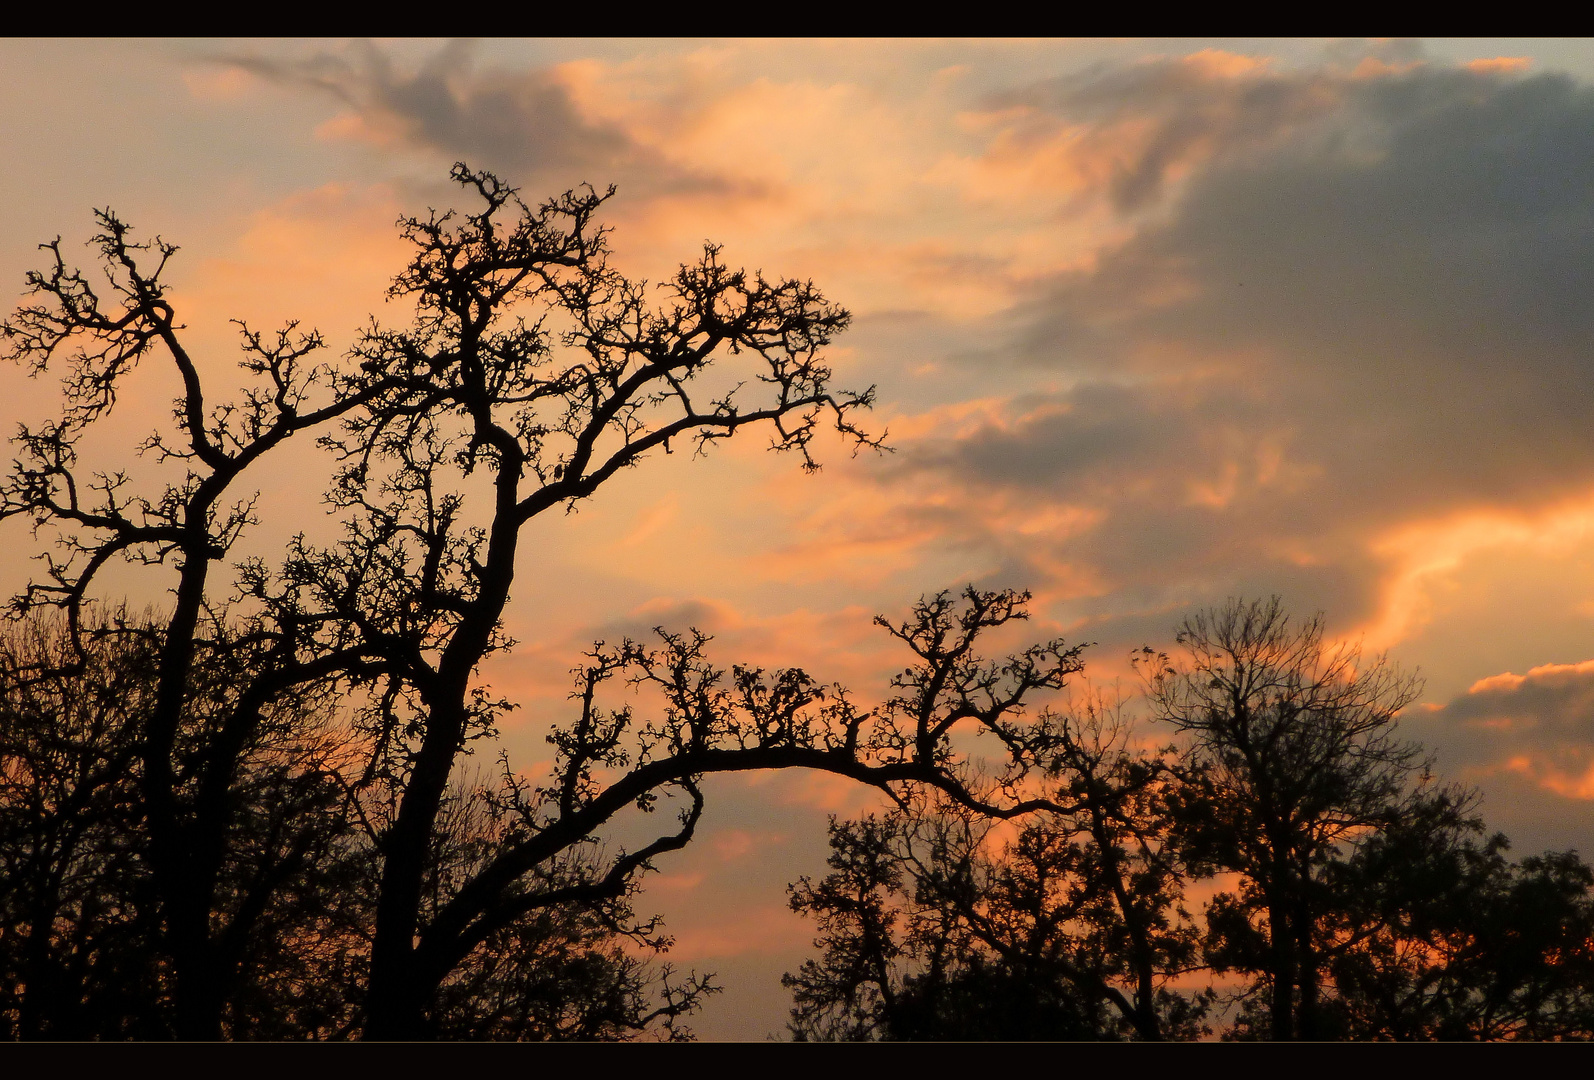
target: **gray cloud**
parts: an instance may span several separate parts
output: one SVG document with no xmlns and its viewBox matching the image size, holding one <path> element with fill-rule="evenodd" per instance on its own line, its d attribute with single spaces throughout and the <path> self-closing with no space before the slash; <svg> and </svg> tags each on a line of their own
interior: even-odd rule
<svg viewBox="0 0 1594 1080">
<path fill-rule="evenodd" d="M 1093 531 L 1058 542 L 1051 557 L 1088 565 L 1122 591 L 1099 604 L 1131 608 L 1124 596 L 1203 601 L 1214 593 L 1282 591 L 1293 607 L 1325 606 L 1339 623 L 1369 615 L 1379 568 L 1366 552 L 1369 538 L 1395 525 L 1467 504 L 1534 504 L 1594 485 L 1594 304 L 1594 92 L 1563 76 L 1516 78 L 1429 66 L 1368 79 L 1327 71 L 1249 79 L 1200 78 L 1169 63 L 1024 91 L 1059 112 L 1138 108 L 1217 144 L 1165 216 L 1089 271 L 1058 277 L 1007 320 L 1022 323 L 1010 361 L 1070 386 L 1045 400 L 1014 400 L 1008 418 L 964 439 L 928 439 L 905 450 L 899 469 L 931 471 L 968 490 L 1010 491 L 1015 499 L 1094 506 L 1105 518 Z"/>
<path fill-rule="evenodd" d="M 1108 194 L 1118 211 L 1135 211 L 1152 203 L 1163 191 L 1175 170 L 1214 146 L 1230 156 L 1270 145 L 1300 126 L 1329 115 L 1342 104 L 1345 94 L 1343 80 L 1328 72 L 1280 75 L 1264 69 L 1238 78 L 1216 77 L 1200 62 L 1187 59 L 1145 62 L 1127 66 L 1100 66 L 990 96 L 985 103 L 990 110 L 1027 109 L 1031 114 L 1017 135 L 1021 141 L 1047 138 L 1062 124 L 1084 135 L 1079 147 L 1087 154 L 1103 152 L 1115 159 L 1107 184 Z"/>
<path fill-rule="evenodd" d="M 1498 764 L 1516 756 L 1529 755 L 1580 772 L 1594 765 L 1594 665 L 1546 665 L 1519 677 L 1500 676 L 1486 681 L 1435 711 L 1417 714 L 1407 725 L 1425 734 L 1425 740 L 1444 749 L 1447 759 L 1459 766 Z"/>
<path fill-rule="evenodd" d="M 1144 233 L 1092 276 L 1063 281 L 1039 306 L 1027 351 L 1034 362 L 1070 364 L 1088 350 L 1091 366 L 1153 365 L 1149 375 L 1191 375 L 1191 355 L 1250 357 L 1242 376 L 1265 387 L 1270 406 L 1299 424 L 1314 456 L 1340 478 L 1380 461 L 1391 475 L 1404 470 L 1402 496 L 1453 498 L 1463 490 L 1508 498 L 1538 483 L 1529 464 L 1572 453 L 1589 460 L 1580 431 L 1594 398 L 1566 391 L 1589 378 L 1594 312 L 1586 302 L 1594 277 L 1594 94 L 1561 76 L 1510 81 L 1458 71 L 1420 72 L 1351 86 L 1345 108 L 1355 124 L 1378 135 L 1387 148 L 1372 159 L 1308 137 L 1257 160 L 1218 164 L 1195 183 L 1171 224 Z M 1165 301 L 1176 283 L 1189 298 Z M 1180 345 L 1160 361 L 1158 345 Z"/>
<path fill-rule="evenodd" d="M 1594 802 L 1577 789 L 1594 768 L 1594 666 L 1557 665 L 1539 668 L 1520 678 L 1498 677 L 1487 681 L 1436 710 L 1414 712 L 1401 720 L 1402 733 L 1433 749 L 1442 774 L 1481 785 L 1487 793 L 1483 810 L 1492 827 L 1504 829 L 1526 851 L 1572 846 L 1594 852 Z"/>
<path fill-rule="evenodd" d="M 673 598 L 648 603 L 643 608 L 609 618 L 583 634 L 616 646 L 625 638 L 655 648 L 660 643 L 656 630 L 660 629 L 673 634 L 684 634 L 694 628 L 714 638 L 727 630 L 727 610 L 699 599 L 685 598 Z M 592 643 L 584 637 L 573 645 L 583 651 Z"/>
<path fill-rule="evenodd" d="M 535 180 L 567 186 L 584 180 L 599 185 L 615 180 L 638 194 L 722 187 L 717 180 L 672 166 L 616 126 L 583 118 L 564 87 L 546 71 L 477 70 L 471 41 L 453 41 L 440 48 L 414 71 L 403 71 L 378 45 L 358 41 L 342 53 L 324 52 L 292 59 L 247 55 L 213 56 L 210 61 L 236 67 L 277 83 L 322 91 L 347 104 L 363 118 L 399 132 L 410 146 L 491 169 L 521 181 Z"/>
</svg>

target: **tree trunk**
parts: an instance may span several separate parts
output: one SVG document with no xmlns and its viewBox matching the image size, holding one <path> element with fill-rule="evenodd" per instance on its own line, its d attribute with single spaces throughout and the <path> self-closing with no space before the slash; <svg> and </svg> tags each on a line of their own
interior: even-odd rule
<svg viewBox="0 0 1594 1080">
<path fill-rule="evenodd" d="M 1289 1041 L 1295 1038 L 1295 994 L 1297 975 L 1296 956 L 1287 905 L 1280 896 L 1269 897 L 1270 976 L 1272 985 L 1271 1006 L 1271 1038 L 1275 1041 Z"/>
<path fill-rule="evenodd" d="M 1322 1037 L 1318 1020 L 1319 981 L 1316 956 L 1312 941 L 1314 925 L 1305 891 L 1308 879 L 1303 879 L 1293 918 L 1297 958 L 1299 993 L 1297 1028 L 1299 1039 L 1314 1040 Z"/>
</svg>

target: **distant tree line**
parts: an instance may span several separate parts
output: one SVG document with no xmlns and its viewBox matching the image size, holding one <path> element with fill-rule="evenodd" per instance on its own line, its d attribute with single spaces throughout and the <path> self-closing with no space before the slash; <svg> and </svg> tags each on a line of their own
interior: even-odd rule
<svg viewBox="0 0 1594 1080">
<path fill-rule="evenodd" d="M 1004 827 L 924 791 L 900 802 L 892 812 L 831 824 L 831 874 L 792 886 L 791 906 L 817 922 L 819 955 L 785 978 L 795 997 L 790 1031 L 803 1040 L 994 1039 L 1588 1039 L 1594 1034 L 1594 870 L 1572 851 L 1507 860 L 1507 838 L 1486 834 L 1471 792 L 1436 781 L 1422 747 L 1396 737 L 1396 716 L 1419 692 L 1416 680 L 1352 647 L 1327 645 L 1320 617 L 1294 625 L 1277 601 L 1233 602 L 1183 623 L 1177 660 L 1145 649 L 1137 657 L 1150 715 L 1132 725 L 1121 702 L 1088 695 L 1071 703 L 1042 772 L 1048 797 L 1069 811 L 1044 810 Z M 1159 748 L 1137 743 L 1146 735 L 1170 740 Z"/>
</svg>

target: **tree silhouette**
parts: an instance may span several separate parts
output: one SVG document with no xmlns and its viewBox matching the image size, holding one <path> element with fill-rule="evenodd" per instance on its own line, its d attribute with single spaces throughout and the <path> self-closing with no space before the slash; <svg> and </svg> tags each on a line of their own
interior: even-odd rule
<svg viewBox="0 0 1594 1080">
<path fill-rule="evenodd" d="M 810 284 L 728 269 L 713 245 L 657 290 L 614 271 L 597 213 L 610 194 L 582 188 L 531 208 L 495 176 L 458 165 L 452 175 L 477 208 L 401 220 L 414 255 L 390 291 L 414 302 L 415 320 L 402 330 L 371 323 L 342 362 L 312 363 L 324 341 L 292 324 L 272 337 L 243 327 L 244 366 L 256 384 L 234 403 L 211 404 L 161 279 L 175 246 L 136 242 L 114 213 L 98 214 L 109 301 L 49 243 L 52 266 L 28 278 L 39 299 L 4 325 L 9 352 L 38 374 L 65 362 L 62 417 L 18 434 L 22 454 L 5 489 L 0 516 L 27 516 L 61 546 L 15 609 L 63 608 L 74 672 L 88 664 L 84 608 L 110 559 L 172 567 L 174 605 L 142 633 L 153 645 L 153 701 L 134 720 L 136 799 L 176 1035 L 209 1039 L 233 1030 L 225 1016 L 245 985 L 242 957 L 269 932 L 263 917 L 292 888 L 326 832 L 322 814 L 285 819 L 254 872 L 238 880 L 250 750 L 305 701 L 343 709 L 360 766 L 321 769 L 367 836 L 374 907 L 355 1024 L 366 1037 L 403 1038 L 463 1029 L 449 993 L 487 970 L 531 993 L 513 945 L 544 912 L 555 937 L 581 924 L 575 909 L 597 912 L 617 934 L 643 933 L 619 912 L 651 859 L 689 843 L 703 807 L 697 780 L 708 773 L 798 767 L 829 771 L 889 790 L 927 783 L 963 806 L 1005 818 L 1053 803 L 1023 795 L 1022 780 L 1056 735 L 1023 715 L 1026 696 L 1060 686 L 1079 664 L 1061 640 L 1035 646 L 997 666 L 975 665 L 969 652 L 981 631 L 1023 617 L 1024 594 L 974 591 L 924 602 L 891 631 L 920 656 L 924 675 L 879 710 L 858 710 L 843 691 L 795 670 L 720 669 L 707 660 L 703 635 L 661 633 L 659 646 L 599 644 L 577 669 L 576 718 L 555 731 L 556 776 L 530 789 L 509 772 L 495 794 L 491 840 L 465 861 L 440 860 L 462 757 L 508 707 L 478 676 L 481 663 L 511 645 L 502 628 L 526 526 L 554 510 L 568 510 L 653 452 L 711 445 L 754 427 L 813 470 L 812 442 L 825 421 L 856 448 L 880 445 L 853 421 L 874 393 L 835 391 L 820 352 L 849 319 Z M 288 438 L 311 431 L 340 464 L 328 498 L 344 524 L 343 540 L 327 547 L 297 536 L 280 566 L 245 559 L 232 579 L 213 572 L 254 519 L 254 497 L 242 487 Z M 79 440 L 108 415 L 137 364 L 160 354 L 181 378 L 172 431 L 153 434 L 142 451 L 182 477 L 144 496 L 125 472 L 80 466 Z M 636 850 L 599 851 L 592 840 L 617 814 L 674 797 L 686 804 L 670 827 Z M 967 787 L 950 739 L 961 724 L 996 736 L 1003 772 L 989 795 Z M 615 683 L 651 693 L 651 717 L 605 703 Z M 663 1020 L 679 1015 L 704 989 L 690 980 L 668 993 Z M 718 390 L 703 389 L 707 370 L 742 364 Z M 637 983 L 623 969 L 609 984 L 623 998 Z M 547 1018 L 546 1031 L 585 1030 Z"/>
<path fill-rule="evenodd" d="M 1429 807 L 1368 839 L 1348 861 L 1332 866 L 1331 886 L 1342 899 L 1341 946 L 1327 964 L 1335 994 L 1326 1004 L 1326 1019 L 1333 1036 L 1357 1039 L 1534 1040 L 1594 1038 L 1594 871 L 1573 852 L 1551 852 L 1509 863 L 1505 836 L 1483 837 L 1480 822 L 1462 817 L 1453 803 L 1435 799 Z"/>
<path fill-rule="evenodd" d="M 1181 831 L 1184 845 L 1199 859 L 1241 876 L 1241 891 L 1218 897 L 1208 918 L 1219 966 L 1264 975 L 1271 1039 L 1321 1037 L 1318 1008 L 1327 947 L 1325 916 L 1336 906 L 1324 869 L 1369 832 L 1399 823 L 1430 797 L 1427 764 L 1420 747 L 1394 738 L 1394 718 L 1420 691 L 1420 683 L 1377 658 L 1365 663 L 1355 646 L 1327 646 L 1321 616 L 1294 626 L 1276 597 L 1267 602 L 1231 601 L 1221 609 L 1200 612 L 1183 624 L 1176 638 L 1185 655 L 1179 668 L 1147 650 L 1141 654 L 1152 715 L 1188 737 L 1188 775 Z"/>
<path fill-rule="evenodd" d="M 130 638 L 122 648 L 98 649 L 69 677 L 18 679 L 18 672 L 39 664 L 58 669 L 79 658 L 63 654 L 61 636 L 37 619 L 9 627 L 0 645 L 0 855 L 0 1029 L 10 1038 L 112 1038 L 160 1035 L 164 1026 L 147 1015 L 160 975 L 154 951 L 146 944 L 158 935 L 155 906 L 139 867 L 136 812 L 130 795 L 137 752 L 129 717 L 148 707 L 154 661 L 145 642 Z"/>
<path fill-rule="evenodd" d="M 7 991 L 0 1017 L 19 1038 L 169 1037 L 180 1022 L 166 987 L 172 977 L 149 833 L 141 812 L 140 741 L 156 704 L 160 625 L 124 613 L 78 625 L 76 639 L 61 622 L 36 616 L 8 627 L 0 645 L 0 932 Z M 344 790 L 335 777 L 354 757 L 313 696 L 279 700 L 238 753 L 223 860 L 213 887 L 216 920 L 226 931 L 215 936 L 216 986 L 227 994 L 216 1010 L 233 1035 L 270 1037 L 326 1027 L 349 1010 L 333 956 L 348 949 L 356 869 L 343 826 Z M 174 739 L 181 772 L 220 717 L 241 674 L 226 664 L 239 654 L 223 650 L 204 653 L 191 670 L 190 705 Z"/>
<path fill-rule="evenodd" d="M 1199 934 L 1182 905 L 1183 869 L 1168 842 L 1167 802 L 1172 775 L 1161 755 L 1133 750 L 1119 704 L 1089 695 L 1053 726 L 1058 735 L 1046 763 L 1047 789 L 1059 808 L 1031 814 L 1011 841 L 997 842 L 990 819 L 927 793 L 902 804 L 891 815 L 831 824 L 832 873 L 817 884 L 805 878 L 792 886 L 792 908 L 819 920 L 818 956 L 784 979 L 795 995 L 791 1031 L 801 1039 L 1088 1039 L 1132 1037 L 1149 1041 L 1198 1033 L 1209 996 L 1174 992 L 1168 980 L 1198 966 Z"/>
<path fill-rule="evenodd" d="M 286 843 L 286 864 L 257 874 L 234 905 L 219 892 L 230 859 L 239 773 L 247 752 L 280 704 L 303 694 L 335 692 L 334 679 L 371 662 L 357 651 L 318 649 L 310 627 L 279 619 L 232 619 L 226 583 L 213 582 L 214 571 L 254 520 L 255 494 L 242 488 L 291 436 L 324 426 L 373 400 L 390 385 L 382 378 L 349 392 L 330 366 L 311 362 L 325 344 L 318 333 L 289 326 L 270 337 L 242 326 L 242 366 L 254 382 L 241 398 L 217 404 L 208 396 L 162 280 L 176 247 L 160 239 L 135 243 L 128 225 L 106 209 L 95 214 L 99 230 L 91 241 L 104 267 L 103 285 L 66 263 L 58 239 L 44 246 L 51 264 L 26 279 L 39 303 L 21 308 L 2 328 L 8 355 L 39 375 L 62 365 L 63 410 L 57 419 L 21 428 L 14 440 L 21 453 L 0 493 L 0 518 L 26 517 L 55 543 L 41 554 L 47 572 L 12 603 L 18 616 L 50 604 L 65 611 L 74 669 L 88 663 L 82 628 L 84 605 L 111 560 L 172 568 L 177 578 L 171 609 L 152 627 L 154 699 L 137 721 L 138 816 L 145 834 L 162 945 L 171 962 L 176 1030 L 184 1038 L 215 1038 L 232 988 L 237 943 L 257 936 L 254 920 L 271 906 L 273 892 L 292 879 L 298 850 L 316 842 L 313 833 Z M 180 383 L 172 430 L 158 430 L 138 449 L 148 460 L 182 474 L 154 493 L 141 493 L 125 469 L 89 469 L 78 460 L 83 437 L 109 416 L 134 369 L 163 356 Z M 217 700 L 197 700 L 197 669 L 219 662 L 233 673 Z M 180 736 L 196 706 L 211 714 L 191 744 Z"/>
<path fill-rule="evenodd" d="M 1321 616 L 1293 626 L 1277 601 L 1234 602 L 1188 619 L 1178 633 L 1182 662 L 1147 649 L 1138 653 L 1151 717 L 1184 735 L 1180 744 L 1155 752 L 1133 748 L 1123 704 L 1088 696 L 1065 717 L 1051 717 L 1044 783 L 1052 805 L 1025 817 L 1009 840 L 976 811 L 921 792 L 887 814 L 831 824 L 830 875 L 792 886 L 792 907 L 818 921 L 817 954 L 784 980 L 795 996 L 790 1029 L 798 1039 L 1192 1038 L 1216 1022 L 1227 1039 L 1583 1039 L 1594 1037 L 1594 871 L 1572 851 L 1507 861 L 1504 836 L 1485 838 L 1474 794 L 1433 780 L 1421 747 L 1395 738 L 1395 714 L 1416 695 L 1416 680 L 1350 647 L 1325 645 Z M 1184 884 L 1222 874 L 1238 877 L 1238 888 L 1217 892 L 1194 920 L 1183 909 Z M 1199 989 L 1202 971 L 1211 979 L 1245 977 L 1235 994 Z"/>
<path fill-rule="evenodd" d="M 153 702 L 157 627 L 123 615 L 87 626 L 79 658 L 61 621 L 35 617 L 0 634 L 0 968 L 0 1032 L 20 1038 L 157 1038 L 175 1035 L 177 1018 L 166 987 L 170 960 L 162 948 L 146 833 L 138 820 L 137 735 Z M 258 932 L 223 941 L 234 950 L 219 1014 L 223 1032 L 233 1038 L 331 1038 L 349 1035 L 359 1022 L 378 880 L 375 851 L 348 783 L 368 754 L 335 712 L 311 713 L 302 701 L 293 716 L 277 715 L 257 732 L 234 785 L 229 859 L 217 890 L 223 915 L 242 898 L 265 895 L 252 884 L 263 873 L 285 874 L 267 909 L 249 922 Z M 538 911 L 507 926 L 449 978 L 431 1020 L 435 1034 L 457 1038 L 617 1038 L 650 1033 L 684 1036 L 680 1021 L 711 989 L 702 978 L 675 979 L 646 960 L 660 940 L 639 932 L 624 896 L 606 905 Z M 450 787 L 431 862 L 433 880 L 480 863 L 502 833 L 504 805 L 495 788 L 479 780 Z M 225 697 L 239 674 L 200 663 L 191 702 Z M 581 873 L 580 854 L 543 870 L 552 886 L 571 883 Z M 179 745 L 201 742 L 206 716 L 190 712 L 179 732 Z M 291 863 L 273 846 L 307 836 L 318 838 Z"/>
</svg>

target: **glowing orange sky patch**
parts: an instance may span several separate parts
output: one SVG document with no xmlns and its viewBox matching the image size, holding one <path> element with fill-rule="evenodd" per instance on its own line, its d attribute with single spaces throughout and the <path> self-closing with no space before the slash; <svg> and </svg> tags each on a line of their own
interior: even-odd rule
<svg viewBox="0 0 1594 1080">
<path fill-rule="evenodd" d="M 781 805 L 821 812 L 843 818 L 850 818 L 885 809 L 888 802 L 880 792 L 848 778 L 824 772 L 804 771 L 797 774 L 777 777 L 772 773 L 758 774 L 767 785 L 775 785 Z"/>
<path fill-rule="evenodd" d="M 1594 659 L 1576 664 L 1546 664 L 1531 668 L 1524 677 L 1508 672 L 1480 679 L 1467 689 L 1468 694 L 1515 691 L 1531 680 L 1594 673 Z"/>
<path fill-rule="evenodd" d="M 783 954 L 807 948 L 813 935 L 812 925 L 798 917 L 783 904 L 773 903 L 762 905 L 743 904 L 733 908 L 716 910 L 713 921 L 701 923 L 677 933 L 667 957 L 674 962 L 696 962 L 709 959 L 751 955 Z"/>
<path fill-rule="evenodd" d="M 182 80 L 189 93 L 197 99 L 215 101 L 230 101 L 244 96 L 258 89 L 259 79 L 242 67 L 217 65 L 194 68 L 183 73 Z"/>
<path fill-rule="evenodd" d="M 348 338 L 372 312 L 390 321 L 404 321 L 405 307 L 383 304 L 383 296 L 395 273 L 405 265 L 410 249 L 393 228 L 401 206 L 390 186 L 361 187 L 334 183 L 300 193 L 255 213 L 230 254 L 204 256 L 195 267 L 184 269 L 174 302 L 197 331 L 235 341 L 237 331 L 227 321 L 245 317 L 258 329 L 268 330 L 288 319 L 300 319 L 303 328 L 319 326 L 332 342 Z"/>
<path fill-rule="evenodd" d="M 1476 59 L 1466 62 L 1464 66 L 1471 71 L 1492 74 L 1518 74 L 1526 72 L 1532 65 L 1531 57 L 1513 56 L 1496 57 Z"/>
<path fill-rule="evenodd" d="M 1257 76 L 1271 70 L 1273 63 L 1271 58 L 1236 53 L 1216 48 L 1206 48 L 1179 58 L 1180 63 L 1208 77 L 1230 79 L 1237 79 Z"/>
<path fill-rule="evenodd" d="M 1563 551 L 1594 539 L 1594 493 L 1536 510 L 1520 510 L 1504 507 L 1473 508 L 1449 513 L 1437 519 L 1401 524 L 1370 543 L 1371 552 L 1387 562 L 1389 569 L 1384 576 L 1378 610 L 1362 630 L 1371 648 L 1386 649 L 1418 633 L 1431 617 L 1433 589 L 1460 569 L 1471 556 L 1494 549 L 1518 550 L 1526 555 Z"/>
<path fill-rule="evenodd" d="M 1536 777 L 1538 784 L 1563 798 L 1583 800 L 1594 800 L 1594 764 L 1580 774 L 1572 773 L 1557 769 L 1546 770 Z"/>
</svg>

